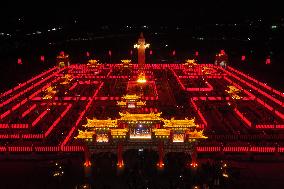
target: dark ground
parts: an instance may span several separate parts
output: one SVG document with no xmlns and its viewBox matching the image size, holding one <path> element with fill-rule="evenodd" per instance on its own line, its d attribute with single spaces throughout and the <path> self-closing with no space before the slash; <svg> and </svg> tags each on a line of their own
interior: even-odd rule
<svg viewBox="0 0 284 189">
<path fill-rule="evenodd" d="M 147 152 L 139 153 L 133 150 L 127 151 L 124 155 L 125 166 L 124 170 L 117 170 L 115 165 L 116 159 L 115 155 L 109 154 L 99 154 L 94 156 L 92 160 L 93 166 L 87 175 L 84 171 L 82 157 L 77 155 L 71 155 L 68 157 L 51 160 L 0 160 L 0 166 L 1 170 L 0 175 L 1 180 L 0 185 L 0 189 L 24 189 L 28 188 L 31 189 L 68 188 L 72 189 L 78 187 L 84 183 L 90 183 L 92 188 L 99 189 L 122 189 L 159 188 L 163 189 L 190 188 L 195 185 L 202 186 L 205 182 L 210 188 L 221 189 L 237 189 L 241 188 L 245 189 L 254 188 L 264 189 L 271 188 L 283 188 L 283 181 L 284 177 L 282 173 L 284 166 L 283 161 L 268 162 L 267 160 L 248 160 L 242 161 L 236 160 L 223 160 L 222 164 L 219 159 L 213 159 L 203 158 L 199 159 L 199 167 L 196 169 L 186 169 L 184 166 L 186 159 L 183 154 L 168 154 L 166 157 L 164 170 L 157 170 L 155 164 L 157 158 L 157 154 L 153 152 Z M 227 164 L 227 168 L 228 178 L 222 177 L 221 165 L 225 163 Z M 61 176 L 57 177 L 53 176 L 54 172 L 60 168 L 65 173 Z M 219 185 L 215 183 L 217 178 L 219 178 Z"/>
</svg>

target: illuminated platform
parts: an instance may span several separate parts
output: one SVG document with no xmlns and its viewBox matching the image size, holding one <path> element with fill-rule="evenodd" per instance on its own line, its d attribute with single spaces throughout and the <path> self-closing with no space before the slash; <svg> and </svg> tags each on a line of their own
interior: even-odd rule
<svg viewBox="0 0 284 189">
<path fill-rule="evenodd" d="M 197 146 L 197 153 L 243 153 L 247 152 L 260 153 L 284 153 L 284 94 L 257 80 L 229 66 L 225 69 L 217 65 L 209 64 L 200 64 L 194 65 L 194 70 L 181 64 L 145 64 L 145 76 L 151 81 L 155 81 L 151 85 L 156 94 L 141 97 L 141 101 L 146 102 L 141 108 L 141 112 L 146 114 L 163 112 L 163 118 L 169 120 L 173 117 L 178 120 L 182 120 L 186 118 L 195 118 L 195 123 L 204 130 L 204 135 L 209 137 Z M 0 95 L 0 152 L 24 153 L 79 152 L 84 151 L 84 146 L 74 138 L 87 122 L 86 117 L 103 120 L 108 118 L 113 119 L 119 118 L 120 107 L 117 106 L 117 101 L 121 101 L 123 96 L 127 94 L 128 79 L 137 77 L 138 69 L 138 64 L 132 64 L 133 75 L 127 75 L 113 71 L 120 67 L 120 64 L 103 64 L 95 68 L 91 66 L 77 64 L 60 68 L 56 67 L 50 69 Z M 176 144 L 169 144 L 166 150 L 177 151 L 182 149 L 182 143 L 177 142 Z M 56 91 L 63 82 L 68 93 L 55 93 L 49 87 L 56 86 Z M 123 149 L 129 148 L 137 143 L 137 148 L 149 144 L 156 142 L 148 140 L 145 144 L 135 141 Z M 43 99 L 44 91 L 50 92 L 52 98 Z M 103 145 L 94 143 L 94 147 L 104 150 Z M 101 140 L 107 143 L 107 139 L 102 135 Z M 163 130 L 156 132 L 158 136 Z M 182 99 L 184 103 L 177 103 Z M 176 140 L 183 141 L 177 137 Z M 112 148 L 110 144 L 108 148 Z"/>
</svg>

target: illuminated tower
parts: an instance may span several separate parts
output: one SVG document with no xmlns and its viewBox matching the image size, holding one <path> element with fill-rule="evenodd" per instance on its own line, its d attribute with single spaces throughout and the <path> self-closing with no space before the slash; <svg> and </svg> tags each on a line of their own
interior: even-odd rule
<svg viewBox="0 0 284 189">
<path fill-rule="evenodd" d="M 138 40 L 138 44 L 135 44 L 134 47 L 138 49 L 138 66 L 139 72 L 142 72 L 144 70 L 145 60 L 145 49 L 149 47 L 149 46 L 150 45 L 145 43 L 145 39 L 142 32 L 141 31 L 140 38 Z"/>
</svg>

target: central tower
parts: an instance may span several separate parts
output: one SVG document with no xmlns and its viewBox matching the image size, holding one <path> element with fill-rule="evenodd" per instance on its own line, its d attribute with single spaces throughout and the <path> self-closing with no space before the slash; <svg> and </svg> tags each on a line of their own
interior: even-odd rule
<svg viewBox="0 0 284 189">
<path fill-rule="evenodd" d="M 139 73 L 143 72 L 145 63 L 145 49 L 149 47 L 150 44 L 146 44 L 145 41 L 145 39 L 143 35 L 143 33 L 142 31 L 138 40 L 138 43 L 134 45 L 135 46 L 133 47 L 138 49 L 138 69 Z"/>
</svg>

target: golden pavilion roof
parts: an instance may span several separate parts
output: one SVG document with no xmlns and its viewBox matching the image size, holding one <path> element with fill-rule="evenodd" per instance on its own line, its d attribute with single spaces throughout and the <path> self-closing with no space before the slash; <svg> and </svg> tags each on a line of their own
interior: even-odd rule
<svg viewBox="0 0 284 189">
<path fill-rule="evenodd" d="M 127 113 L 129 112 L 123 113 L 119 112 L 120 116 L 121 116 L 120 120 L 128 121 L 132 121 L 145 120 L 145 121 L 152 120 L 162 120 L 162 118 L 160 118 L 160 115 L 163 113 L 152 113 L 152 112 L 148 114 L 135 114 Z"/>
<path fill-rule="evenodd" d="M 120 106 L 126 106 L 127 104 L 127 102 L 123 101 L 117 101 L 117 105 Z"/>
<path fill-rule="evenodd" d="M 190 66 L 196 66 L 197 64 L 195 60 L 196 59 L 187 59 L 185 64 L 183 65 Z"/>
<path fill-rule="evenodd" d="M 226 92 L 231 93 L 241 92 L 240 91 L 237 87 L 230 85 L 232 86 L 226 86 L 230 89 L 228 90 L 226 90 Z"/>
<path fill-rule="evenodd" d="M 72 81 L 73 80 L 72 76 L 70 74 L 66 74 L 61 78 L 65 80 L 59 84 L 64 84 L 62 85 L 66 84 L 69 84 L 71 80 Z"/>
<path fill-rule="evenodd" d="M 224 90 L 229 94 L 230 94 L 233 99 L 241 99 L 241 97 L 237 94 L 241 92 L 242 91 L 237 88 L 237 87 L 230 85 L 232 86 L 228 86 L 229 90 Z"/>
<path fill-rule="evenodd" d="M 211 68 L 204 66 L 202 68 L 202 72 L 205 74 L 211 74 L 212 70 Z"/>
<path fill-rule="evenodd" d="M 122 99 L 129 100 L 137 100 L 141 98 L 141 97 L 135 94 L 127 94 L 123 96 Z"/>
<path fill-rule="evenodd" d="M 48 99 L 52 99 L 53 97 L 56 93 L 55 89 L 54 91 L 55 87 L 49 86 L 50 87 L 46 88 L 44 92 L 45 92 L 45 94 L 42 99 L 47 100 Z"/>
<path fill-rule="evenodd" d="M 120 61 L 123 63 L 120 65 L 126 68 L 131 67 L 132 66 L 131 61 L 132 60 L 126 59 Z"/>
<path fill-rule="evenodd" d="M 144 106 L 146 105 L 146 101 L 136 101 L 141 98 L 141 97 L 135 94 L 126 94 L 128 95 L 124 95 L 122 98 L 122 101 L 118 101 L 117 104 L 117 105 L 122 106 L 126 106 L 128 101 L 131 101 L 136 103 L 136 106 Z"/>
<path fill-rule="evenodd" d="M 146 105 L 146 101 L 140 101 L 142 100 L 136 102 L 136 106 L 145 106 Z M 125 101 L 117 101 L 117 105 L 120 106 L 126 106 L 127 104 L 127 102 Z"/>
<path fill-rule="evenodd" d="M 125 59 L 120 61 L 124 64 L 130 64 L 131 62 L 131 60 L 129 59 Z"/>
<path fill-rule="evenodd" d="M 137 104 L 135 105 L 140 106 L 145 106 L 146 105 L 146 101 L 141 101 L 141 100 L 135 103 Z"/>
<path fill-rule="evenodd" d="M 83 131 L 79 130 L 78 129 L 79 133 L 75 138 L 76 139 L 90 139 L 94 137 L 92 136 L 96 133 L 93 131 Z"/>
<path fill-rule="evenodd" d="M 203 130 L 198 131 L 196 130 L 192 131 L 194 132 L 187 131 L 188 137 L 191 139 L 204 139 L 209 138 L 203 135 Z"/>
<path fill-rule="evenodd" d="M 54 91 L 55 87 L 50 86 L 46 88 L 45 91 L 45 92 L 52 93 L 56 91 Z"/>
<path fill-rule="evenodd" d="M 99 66 L 101 64 L 97 63 L 100 61 L 95 59 L 91 59 L 89 60 L 87 65 L 93 67 Z"/>
<path fill-rule="evenodd" d="M 96 64 L 100 61 L 95 59 L 90 59 L 88 62 L 88 63 L 92 64 Z"/>
<path fill-rule="evenodd" d="M 176 120 L 173 118 L 169 120 L 164 119 L 163 122 L 165 123 L 164 127 L 182 127 L 184 128 L 195 127 L 197 126 L 195 122 L 195 118 L 189 119 L 185 118 L 184 120 Z"/>
<path fill-rule="evenodd" d="M 117 120 L 111 120 L 110 118 L 105 120 L 99 120 L 95 118 L 91 119 L 88 119 L 87 117 L 87 124 L 82 126 L 90 128 L 93 127 L 98 128 L 102 128 L 117 127 Z"/>
</svg>

